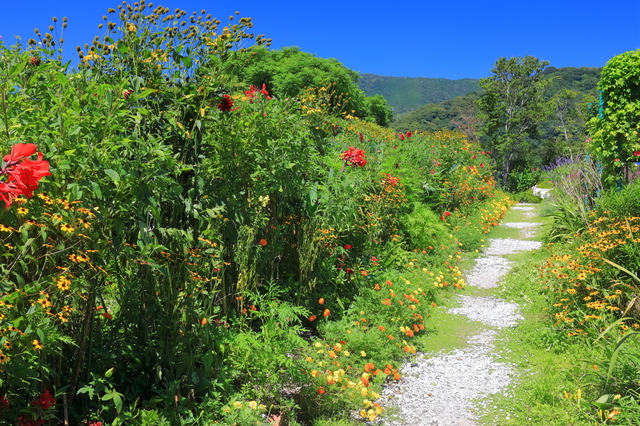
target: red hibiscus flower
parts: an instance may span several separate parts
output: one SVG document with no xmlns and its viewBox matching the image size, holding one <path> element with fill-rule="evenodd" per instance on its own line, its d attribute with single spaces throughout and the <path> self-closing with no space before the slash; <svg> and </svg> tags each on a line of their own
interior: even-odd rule
<svg viewBox="0 0 640 426">
<path fill-rule="evenodd" d="M 38 152 L 38 157 L 35 161 L 28 158 L 37 152 L 36 144 L 28 144 L 16 144 L 12 146 L 11 153 L 3 158 L 5 164 L 4 168 L 0 168 L 0 177 L 7 176 L 7 181 L 0 181 L 0 200 L 4 201 L 7 208 L 11 205 L 13 199 L 19 195 L 24 195 L 28 198 L 33 197 L 33 192 L 38 186 L 38 182 L 42 177 L 50 175 L 48 161 L 44 161 L 42 153 Z"/>
<path fill-rule="evenodd" d="M 364 166 L 367 162 L 365 158 L 365 152 L 357 148 L 351 147 L 342 153 L 341 157 L 345 162 L 355 166 L 360 167 Z"/>
</svg>

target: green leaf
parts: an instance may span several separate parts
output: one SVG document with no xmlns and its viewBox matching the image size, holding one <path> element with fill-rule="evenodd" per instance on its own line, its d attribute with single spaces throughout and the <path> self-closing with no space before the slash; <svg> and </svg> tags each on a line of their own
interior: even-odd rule
<svg viewBox="0 0 640 426">
<path fill-rule="evenodd" d="M 181 56 L 181 61 L 185 67 L 190 68 L 191 68 L 192 64 L 192 61 L 190 57 L 183 56 L 182 58 Z"/>
<path fill-rule="evenodd" d="M 21 62 L 15 64 L 10 68 L 9 73 L 9 77 L 12 77 L 22 72 L 26 65 L 26 61 L 19 61 Z"/>
<path fill-rule="evenodd" d="M 105 169 L 105 173 L 116 183 L 118 183 L 120 180 L 120 176 L 115 170 L 111 169 Z"/>
<path fill-rule="evenodd" d="M 58 72 L 56 76 L 56 79 L 59 84 L 65 86 L 69 84 L 69 81 L 67 77 L 64 73 Z"/>
<path fill-rule="evenodd" d="M 129 52 L 129 48 L 128 47 L 124 41 L 120 40 L 117 44 L 117 50 L 124 55 L 125 55 Z"/>
</svg>

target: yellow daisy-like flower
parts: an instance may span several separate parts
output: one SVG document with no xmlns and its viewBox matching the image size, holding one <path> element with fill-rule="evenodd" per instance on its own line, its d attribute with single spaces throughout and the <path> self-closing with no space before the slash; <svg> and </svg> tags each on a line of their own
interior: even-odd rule
<svg viewBox="0 0 640 426">
<path fill-rule="evenodd" d="M 40 350 L 44 348 L 44 346 L 38 341 L 40 340 L 34 340 L 32 341 L 33 349 L 36 350 Z"/>
<path fill-rule="evenodd" d="M 69 289 L 71 284 L 71 281 L 65 276 L 61 276 L 56 279 L 56 284 L 59 289 L 65 291 Z"/>
<path fill-rule="evenodd" d="M 28 209 L 23 207 L 20 207 L 16 209 L 16 213 L 20 215 L 24 215 L 28 213 L 29 211 Z"/>
<path fill-rule="evenodd" d="M 365 351 L 361 351 L 360 354 L 362 357 L 366 357 L 367 355 Z"/>
<path fill-rule="evenodd" d="M 68 232 L 70 233 L 74 231 L 75 229 L 67 224 L 64 223 L 60 225 L 60 229 L 64 232 Z"/>
</svg>

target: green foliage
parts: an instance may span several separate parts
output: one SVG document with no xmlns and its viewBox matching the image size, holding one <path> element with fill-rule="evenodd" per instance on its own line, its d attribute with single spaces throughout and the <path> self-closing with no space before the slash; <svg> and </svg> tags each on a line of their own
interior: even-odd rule
<svg viewBox="0 0 640 426">
<path fill-rule="evenodd" d="M 478 79 L 470 79 L 452 80 L 440 78 L 427 78 L 391 77 L 365 73 L 360 75 L 359 86 L 368 96 L 381 95 L 386 98 L 396 116 L 400 117 L 424 105 L 432 103 L 438 103 L 479 90 Z M 404 130 L 424 130 L 428 129 L 412 128 Z M 434 130 L 442 130 L 440 127 Z"/>
<path fill-rule="evenodd" d="M 326 87 L 331 84 L 332 93 L 328 100 L 331 110 L 370 120 L 382 126 L 388 126 L 392 114 L 385 99 L 380 96 L 367 97 L 357 85 L 359 74 L 347 68 L 335 59 L 319 58 L 312 54 L 303 52 L 297 47 L 288 47 L 277 50 L 270 50 L 263 46 L 259 46 L 244 52 L 240 52 L 228 63 L 234 76 L 245 85 L 266 86 L 273 95 L 280 98 L 290 98 L 302 96 L 306 89 Z"/>
<path fill-rule="evenodd" d="M 617 185 L 619 181 L 626 178 L 624 171 L 626 162 L 630 162 L 636 157 L 635 152 L 640 152 L 640 140 L 638 134 L 640 123 L 640 79 L 635 71 L 640 61 L 640 50 L 623 53 L 609 60 L 603 69 L 598 86 L 601 94 L 599 115 L 591 119 L 589 123 L 589 128 L 592 138 L 590 149 L 602 159 L 604 178 L 612 184 Z"/>
<path fill-rule="evenodd" d="M 538 196 L 533 194 L 531 189 L 527 189 L 520 192 L 512 193 L 510 195 L 513 200 L 518 203 L 540 203 L 542 200 L 542 198 Z"/>
<path fill-rule="evenodd" d="M 449 230 L 437 214 L 435 213 L 425 205 L 420 203 L 414 203 L 413 209 L 402 217 L 402 227 L 409 240 L 413 247 L 425 249 L 431 246 L 437 247 L 444 243 L 448 236 Z"/>
<path fill-rule="evenodd" d="M 270 52 L 260 46 L 269 40 L 246 33 L 252 21 L 232 16 L 226 29 L 204 11 L 185 18 L 186 12 L 140 3 L 109 10 L 104 36 L 78 52 L 82 60 L 77 70 L 60 63 L 50 44 L 7 47 L 0 41 L 0 144 L 5 154 L 17 143 L 35 143 L 50 163 L 52 175 L 41 180 L 37 195 L 0 211 L 0 388 L 12 407 L 5 423 L 14 424 L 19 413 L 32 412 L 34 421 L 57 417 L 70 425 L 96 421 L 113 424 L 211 424 L 218 422 L 254 422 L 274 412 L 308 419 L 360 409 L 370 420 L 383 410 L 373 402 L 383 382 L 397 375 L 397 363 L 416 349 L 411 337 L 422 332 L 435 292 L 462 287 L 458 233 L 466 246 L 496 222 L 508 202 L 495 199 L 490 160 L 477 144 L 454 132 L 400 136 L 375 124 L 391 118 L 382 99 L 352 92 L 354 74 L 335 61 L 321 60 L 293 49 Z M 327 381 L 326 369 L 336 367 L 329 353 L 342 340 L 345 351 L 372 353 L 352 359 L 347 375 L 357 393 Z M 252 89 L 239 70 L 252 55 L 264 57 L 264 70 L 284 66 L 263 91 L 260 79 Z M 28 402 L 50 390 L 56 401 L 44 412 L 35 412 Z M 326 348 L 312 376 L 307 356 L 317 357 L 310 337 Z M 388 329 L 356 327 L 362 317 Z M 309 77 L 312 85 L 288 99 L 286 89 L 305 86 Z M 352 101 L 366 120 L 348 118 Z M 300 63 L 315 69 L 311 74 L 294 70 Z M 419 212 L 419 221 L 408 215 L 409 208 Z M 353 162 L 348 153 L 357 152 L 361 159 Z M 370 372 L 369 359 L 381 366 Z M 317 390 L 326 385 L 326 398 Z M 246 46 L 252 38 L 259 47 Z"/>
<path fill-rule="evenodd" d="M 460 127 L 457 123 L 463 120 L 466 115 L 475 116 L 475 103 L 480 96 L 480 92 L 476 91 L 437 103 L 426 104 L 415 110 L 398 117 L 391 126 L 397 131 L 405 132 L 408 131 L 425 131 L 434 132 L 447 129 L 454 130 Z M 467 138 L 471 135 L 466 134 Z"/>
<path fill-rule="evenodd" d="M 640 180 L 636 180 L 625 186 L 620 190 L 610 190 L 606 192 L 602 198 L 597 200 L 597 206 L 599 210 L 606 211 L 613 211 L 622 216 L 629 217 L 633 217 L 640 216 Z"/>
<path fill-rule="evenodd" d="M 546 115 L 545 105 L 543 95 L 548 83 L 542 71 L 549 63 L 530 56 L 526 56 L 522 58 L 499 58 L 492 70 L 493 75 L 480 80 L 480 86 L 485 90 L 478 103 L 483 121 L 483 132 L 488 138 L 487 144 L 494 153 L 494 157 L 500 165 L 502 186 L 506 187 L 509 174 L 515 161 L 520 157 L 526 156 L 533 148 L 528 136 L 535 135 L 539 123 Z"/>
<path fill-rule="evenodd" d="M 590 159 L 584 159 L 579 161 L 558 167 L 547 173 L 547 177 L 554 182 L 555 188 L 552 192 L 550 200 L 554 208 L 546 212 L 553 220 L 548 237 L 552 240 L 570 240 L 577 234 L 583 231 L 590 223 L 589 213 L 595 206 L 602 193 L 602 184 L 598 165 Z"/>
</svg>

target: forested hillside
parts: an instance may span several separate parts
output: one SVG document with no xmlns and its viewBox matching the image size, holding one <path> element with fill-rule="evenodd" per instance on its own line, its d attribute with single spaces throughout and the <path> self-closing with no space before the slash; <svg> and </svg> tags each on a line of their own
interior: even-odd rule
<svg viewBox="0 0 640 426">
<path fill-rule="evenodd" d="M 541 75 L 549 82 L 544 92 L 546 118 L 538 125 L 538 131 L 532 141 L 536 149 L 536 157 L 535 165 L 539 166 L 553 160 L 558 155 L 569 155 L 575 151 L 575 146 L 582 144 L 585 138 L 585 122 L 597 111 L 593 107 L 597 100 L 597 91 L 596 87 L 600 74 L 601 68 L 575 68 L 571 67 L 561 68 L 547 67 Z M 482 92 L 476 91 L 438 103 L 432 103 L 424 105 L 418 109 L 395 119 L 391 125 L 397 132 L 416 131 L 435 131 L 443 129 L 457 129 L 463 131 L 467 137 L 475 140 L 481 137 L 479 130 L 481 123 L 476 106 Z"/>
<path fill-rule="evenodd" d="M 416 78 L 383 76 L 365 73 L 360 75 L 359 86 L 367 96 L 383 95 L 393 108 L 394 115 L 398 117 L 415 110 L 426 104 L 441 102 L 479 90 L 478 79 L 470 79 L 452 80 L 441 78 Z"/>
</svg>

